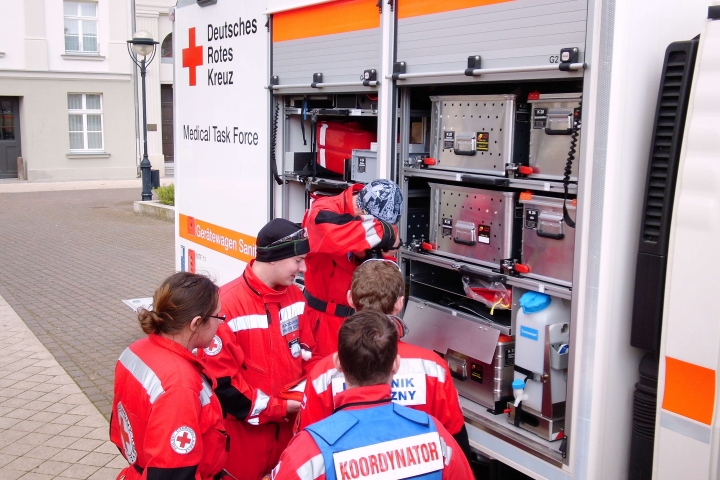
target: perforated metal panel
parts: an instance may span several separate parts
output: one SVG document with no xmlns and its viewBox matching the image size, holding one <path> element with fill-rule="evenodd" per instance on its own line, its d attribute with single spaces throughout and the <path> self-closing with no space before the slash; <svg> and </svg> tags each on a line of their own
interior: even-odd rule
<svg viewBox="0 0 720 480">
<path fill-rule="evenodd" d="M 580 53 L 579 62 L 584 60 L 587 14 L 587 0 L 515 0 L 469 8 L 450 10 L 455 2 L 439 3 L 433 10 L 447 9 L 443 12 L 418 15 L 420 0 L 398 0 L 397 60 L 406 62 L 407 73 L 432 72 L 464 69 L 469 55 L 481 55 L 481 68 L 496 68 L 538 66 L 558 63 L 558 56 L 562 48 L 578 47 Z M 567 72 L 554 72 L 552 76 L 567 76 Z M 468 78 L 458 77 L 455 81 L 464 81 Z"/>
</svg>

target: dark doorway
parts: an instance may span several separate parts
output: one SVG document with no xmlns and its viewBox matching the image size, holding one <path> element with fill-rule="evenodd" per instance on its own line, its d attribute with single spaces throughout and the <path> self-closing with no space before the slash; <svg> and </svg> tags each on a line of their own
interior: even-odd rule
<svg viewBox="0 0 720 480">
<path fill-rule="evenodd" d="M 19 97 L 0 97 L 0 178 L 18 178 L 17 163 L 17 158 L 21 156 L 20 132 L 19 111 Z"/>
<path fill-rule="evenodd" d="M 165 163 L 174 163 L 174 143 L 173 100 L 173 85 L 161 84 L 161 106 L 162 128 L 162 149 Z"/>
</svg>

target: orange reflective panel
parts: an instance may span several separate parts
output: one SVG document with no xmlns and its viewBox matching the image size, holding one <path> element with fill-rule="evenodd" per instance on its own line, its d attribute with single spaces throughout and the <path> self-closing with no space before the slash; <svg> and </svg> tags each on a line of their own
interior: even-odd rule
<svg viewBox="0 0 720 480">
<path fill-rule="evenodd" d="M 398 0 L 398 18 L 406 18 L 457 10 L 494 4 L 507 2 L 513 0 L 418 0 Z"/>
<path fill-rule="evenodd" d="M 716 381 L 716 374 L 714 370 L 703 367 L 666 356 L 666 366 L 664 394 L 662 408 L 666 410 L 686 417 L 708 425 L 712 424 L 715 403 Z"/>
<path fill-rule="evenodd" d="M 277 13 L 273 15 L 273 42 L 279 42 L 355 31 L 380 27 L 380 14 L 377 4 L 377 0 L 339 0 L 331 2 Z"/>
</svg>

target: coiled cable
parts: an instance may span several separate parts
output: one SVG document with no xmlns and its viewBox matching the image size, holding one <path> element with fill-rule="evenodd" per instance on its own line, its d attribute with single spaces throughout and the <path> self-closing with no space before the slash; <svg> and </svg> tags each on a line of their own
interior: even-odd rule
<svg viewBox="0 0 720 480">
<path fill-rule="evenodd" d="M 278 185 L 282 185 L 283 182 L 281 178 L 278 173 L 276 161 L 276 154 L 277 138 L 278 128 L 279 112 L 280 106 L 278 101 L 274 100 L 275 105 L 274 116 L 271 130 L 270 143 L 270 152 L 271 172 L 273 177 L 275 181 Z"/>
<path fill-rule="evenodd" d="M 577 108 L 578 114 L 577 118 L 573 120 L 573 131 L 571 135 L 570 150 L 569 148 L 568 157 L 564 171 L 563 185 L 564 189 L 563 210 L 563 217 L 566 224 L 571 228 L 575 228 L 576 225 L 574 220 L 569 215 L 567 207 L 568 194 L 570 179 L 572 172 L 572 166 L 575 159 L 575 155 L 577 151 L 578 139 L 580 133 L 582 121 L 582 114 L 581 112 L 582 102 L 581 98 Z"/>
</svg>

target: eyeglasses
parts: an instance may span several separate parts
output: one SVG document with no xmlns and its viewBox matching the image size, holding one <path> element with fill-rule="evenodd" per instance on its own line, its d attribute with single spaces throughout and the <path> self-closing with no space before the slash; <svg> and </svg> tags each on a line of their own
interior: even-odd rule
<svg viewBox="0 0 720 480">
<path fill-rule="evenodd" d="M 288 242 L 292 241 L 296 241 L 305 239 L 308 237 L 306 228 L 303 228 L 293 233 L 275 241 L 271 243 L 268 247 L 271 247 L 279 244 Z"/>
<path fill-rule="evenodd" d="M 226 318 L 226 316 L 224 315 L 208 315 L 208 318 L 215 318 L 220 320 L 220 322 L 225 322 Z"/>
</svg>

